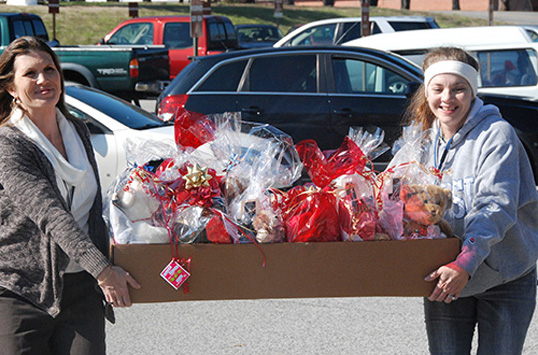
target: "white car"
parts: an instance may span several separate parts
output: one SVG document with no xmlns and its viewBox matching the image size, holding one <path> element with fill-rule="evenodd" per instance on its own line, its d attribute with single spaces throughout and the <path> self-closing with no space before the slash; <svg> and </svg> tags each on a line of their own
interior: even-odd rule
<svg viewBox="0 0 538 355">
<path fill-rule="evenodd" d="M 274 47 L 308 45 L 316 45 L 339 44 L 361 37 L 361 17 L 351 17 L 347 18 L 335 18 L 316 21 L 306 24 L 289 33 L 273 45 Z M 433 17 L 409 16 L 382 16 L 378 17 L 370 17 L 370 33 L 373 34 L 422 29 L 439 28 Z"/>
<path fill-rule="evenodd" d="M 153 114 L 116 97 L 96 89 L 78 85 L 67 85 L 65 99 L 67 107 L 71 114 L 85 122 L 90 130 L 92 142 L 98 166 L 103 196 L 116 177 L 127 168 L 126 144 L 129 138 L 134 142 L 138 140 L 150 140 L 160 142 L 165 142 L 170 145 L 174 145 L 174 127 L 172 122 L 167 123 L 160 120 Z"/>
<path fill-rule="evenodd" d="M 383 34 L 370 37 L 365 37 L 344 43 L 343 46 L 366 47 L 389 51 L 400 55 L 421 66 L 428 51 L 433 48 L 444 46 L 454 46 L 463 48 L 472 54 L 480 63 L 479 92 L 484 93 L 518 96 L 533 100 L 538 100 L 538 43 L 533 41 L 523 26 L 492 26 L 484 27 L 447 28 Z"/>
</svg>

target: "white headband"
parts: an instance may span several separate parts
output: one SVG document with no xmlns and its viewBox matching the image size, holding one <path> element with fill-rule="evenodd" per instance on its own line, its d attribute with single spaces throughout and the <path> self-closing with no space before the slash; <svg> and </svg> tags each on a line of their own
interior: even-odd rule
<svg viewBox="0 0 538 355">
<path fill-rule="evenodd" d="M 428 95 L 427 90 L 430 82 L 434 76 L 447 73 L 460 75 L 462 77 L 468 82 L 471 87 L 473 96 L 474 97 L 476 96 L 478 85 L 478 72 L 475 68 L 468 64 L 464 63 L 460 61 L 451 60 L 447 60 L 434 63 L 427 68 L 424 73 L 424 82 L 425 86 L 426 96 Z"/>
</svg>

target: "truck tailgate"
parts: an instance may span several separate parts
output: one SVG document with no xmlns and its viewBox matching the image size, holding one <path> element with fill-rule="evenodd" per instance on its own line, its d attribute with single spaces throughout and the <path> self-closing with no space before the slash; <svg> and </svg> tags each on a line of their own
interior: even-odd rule
<svg viewBox="0 0 538 355">
<path fill-rule="evenodd" d="M 150 81 L 161 80 L 165 81 L 169 80 L 170 76 L 169 52 L 167 47 L 163 46 L 141 46 L 139 47 L 133 47 L 135 55 L 139 62 L 139 81 Z"/>
</svg>

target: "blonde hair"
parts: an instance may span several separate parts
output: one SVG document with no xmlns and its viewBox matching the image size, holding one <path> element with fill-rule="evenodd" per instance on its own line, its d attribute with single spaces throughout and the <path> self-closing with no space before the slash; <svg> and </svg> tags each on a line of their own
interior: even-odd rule
<svg viewBox="0 0 538 355">
<path fill-rule="evenodd" d="M 436 118 L 430 109 L 426 99 L 424 83 L 423 83 L 413 96 L 409 105 L 403 117 L 402 122 L 404 125 L 408 125 L 412 124 L 421 125 L 423 130 L 431 128 L 433 123 Z M 442 61 L 450 60 L 459 61 L 470 65 L 478 71 L 479 71 L 479 64 L 469 53 L 462 49 L 457 47 L 440 47 L 429 51 L 423 63 L 423 71 L 433 64 Z"/>
</svg>

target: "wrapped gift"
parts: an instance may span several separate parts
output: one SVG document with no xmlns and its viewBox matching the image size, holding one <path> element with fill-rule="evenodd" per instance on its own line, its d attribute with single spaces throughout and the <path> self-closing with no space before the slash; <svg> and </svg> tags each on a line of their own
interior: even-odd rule
<svg viewBox="0 0 538 355">
<path fill-rule="evenodd" d="M 297 186 L 288 191 L 286 199 L 284 203 L 284 212 L 283 217 L 288 242 L 324 242 L 337 241 L 341 241 L 336 197 L 332 193 L 324 191 L 312 185 L 307 187 L 303 186 Z"/>
<path fill-rule="evenodd" d="M 432 160 L 432 145 L 435 144 L 431 130 L 422 131 L 421 126 L 411 126 L 405 128 L 401 139 L 395 143 L 397 151 L 388 169 L 378 176 L 378 199 L 382 208 L 379 215 L 379 227 L 393 239 L 407 239 L 440 238 L 451 234 L 450 227 L 441 219 L 452 204 L 451 191 L 441 187 L 443 181 L 451 177 L 449 172 L 440 172 L 434 167 L 429 165 Z"/>
<path fill-rule="evenodd" d="M 314 204 L 319 204 L 320 194 L 331 194 L 331 198 L 327 197 L 322 200 L 327 201 L 332 201 L 334 206 L 326 213 L 333 217 L 333 207 L 337 214 L 340 231 L 340 239 L 348 241 L 376 240 L 377 232 L 377 202 L 375 198 L 376 173 L 367 167 L 371 160 L 384 152 L 387 148 L 383 143 L 384 134 L 380 130 L 370 133 L 362 129 L 351 128 L 340 147 L 333 151 L 321 151 L 314 140 L 300 141 L 296 146 L 305 167 L 313 183 L 320 191 L 309 200 L 302 201 L 303 204 L 309 201 Z M 316 223 L 312 222 L 307 225 L 311 227 Z M 292 208 L 298 208 L 292 204 Z"/>
</svg>

